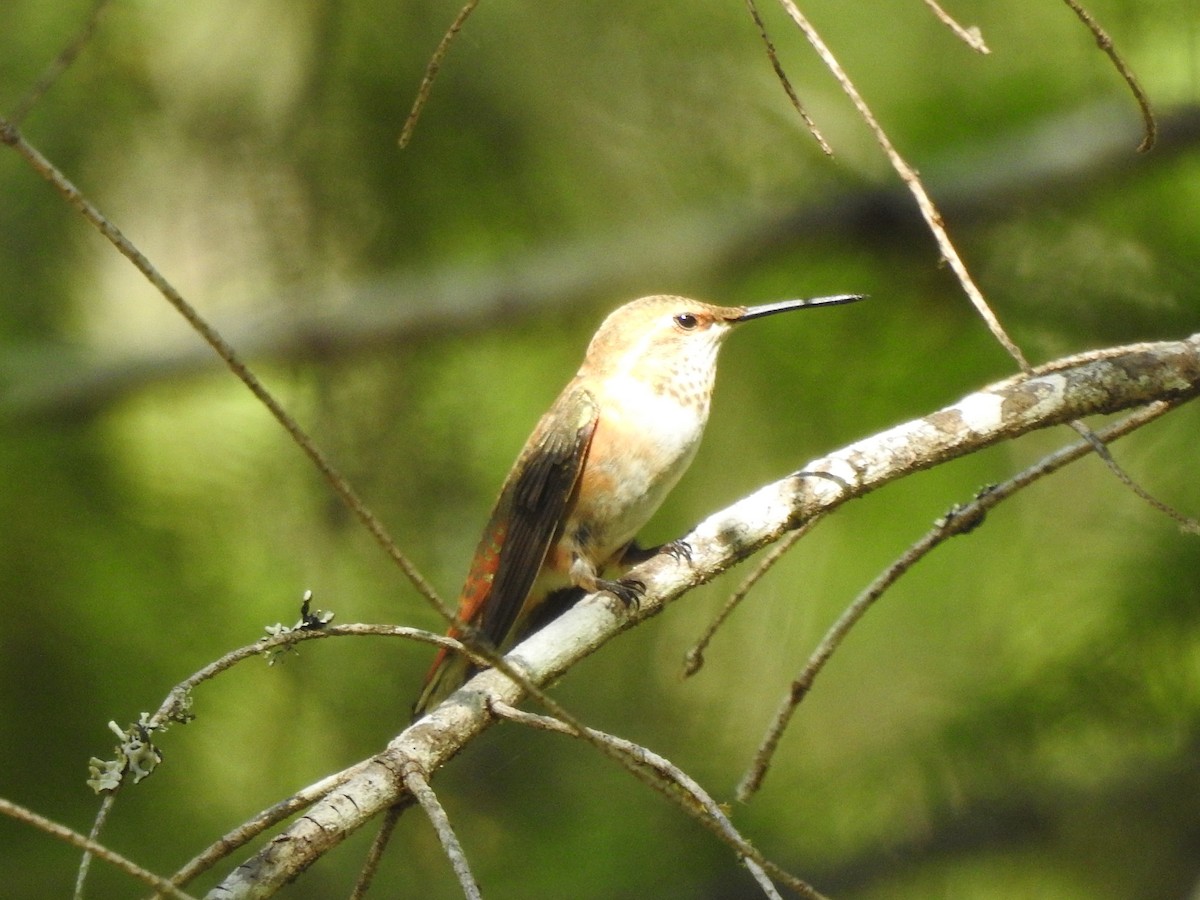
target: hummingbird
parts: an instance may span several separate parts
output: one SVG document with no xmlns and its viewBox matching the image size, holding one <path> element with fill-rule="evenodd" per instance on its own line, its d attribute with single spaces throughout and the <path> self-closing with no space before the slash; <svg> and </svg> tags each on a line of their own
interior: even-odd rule
<svg viewBox="0 0 1200 900">
<path fill-rule="evenodd" d="M 458 639 L 469 631 L 502 653 L 588 592 L 607 591 L 631 606 L 645 590 L 638 580 L 604 578 L 609 569 L 624 570 L 658 551 L 638 548 L 633 539 L 671 491 L 695 456 L 709 413 L 719 347 L 735 325 L 786 311 L 852 303 L 864 295 L 845 294 L 743 307 L 723 307 L 677 296 L 647 296 L 622 305 L 605 319 L 588 346 L 581 368 L 538 422 L 509 473 L 474 554 L 458 602 L 457 620 L 448 635 Z M 440 647 L 413 710 L 416 716 L 431 710 L 478 670 L 465 656 Z M 687 547 L 666 545 L 686 557 Z"/>
</svg>

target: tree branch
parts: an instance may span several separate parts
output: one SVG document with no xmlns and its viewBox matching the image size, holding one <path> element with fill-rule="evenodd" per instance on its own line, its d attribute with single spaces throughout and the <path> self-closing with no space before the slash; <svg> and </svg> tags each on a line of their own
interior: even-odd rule
<svg viewBox="0 0 1200 900">
<path fill-rule="evenodd" d="M 758 858 L 762 857 L 737 831 L 729 817 L 716 801 L 689 775 L 662 756 L 630 741 L 591 728 L 587 730 L 593 738 L 603 741 L 627 756 L 632 764 L 650 769 L 663 780 L 659 787 L 666 796 L 673 791 L 679 793 L 682 805 L 693 811 L 695 816 L 703 818 L 720 832 L 723 838 L 741 854 L 740 858 L 765 895 L 772 900 L 782 900 Z M 552 717 L 536 715 L 502 704 L 494 704 L 492 711 L 509 721 L 570 736 L 577 736 L 571 726 Z M 802 895 L 814 898 L 822 898 L 806 883 Z"/>
<path fill-rule="evenodd" d="M 692 551 L 688 560 L 661 553 L 631 573 L 646 585 L 646 596 L 633 614 L 604 595 L 591 595 L 517 647 L 506 660 L 536 684 L 549 683 L 626 628 L 661 611 L 664 606 L 802 524 L 904 476 L 968 454 L 1022 434 L 1098 413 L 1110 413 L 1160 400 L 1194 398 L 1200 391 L 1200 337 L 1199 333 L 1185 340 L 1126 345 L 1059 360 L 962 398 L 958 403 L 858 442 L 804 466 L 802 470 L 766 486 L 700 523 L 685 539 Z M 224 898 L 268 897 L 373 817 L 405 798 L 404 774 L 412 765 L 432 774 L 496 721 L 489 703 L 515 704 L 522 699 L 522 688 L 500 673 L 489 669 L 474 678 L 430 714 L 402 732 L 379 755 L 358 765 L 356 773 L 233 873 L 209 896 Z M 832 477 L 810 477 L 816 471 Z"/>
<path fill-rule="evenodd" d="M 788 689 L 759 746 L 752 763 L 737 787 L 736 798 L 745 803 L 759 788 L 781 739 L 795 711 L 808 694 L 817 676 L 852 628 L 898 579 L 935 548 L 952 537 L 974 531 L 990 510 L 1019 491 L 1100 447 L 1107 454 L 1106 443 L 1133 431 L 1174 409 L 1175 403 L 1158 401 L 1129 414 L 1126 418 L 1094 435 L 1095 441 L 1079 441 L 1053 453 L 1001 484 L 984 486 L 969 503 L 954 506 L 854 599 L 828 631 Z M 803 533 L 798 529 L 776 546 L 785 548 L 792 536 Z M 704 638 L 711 637 L 711 628 Z"/>
</svg>

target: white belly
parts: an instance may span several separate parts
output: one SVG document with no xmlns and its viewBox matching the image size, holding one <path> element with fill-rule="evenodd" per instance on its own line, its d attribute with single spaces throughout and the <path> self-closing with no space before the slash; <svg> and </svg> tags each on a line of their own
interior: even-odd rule
<svg viewBox="0 0 1200 900">
<path fill-rule="evenodd" d="M 707 397 L 700 403 L 682 403 L 674 396 L 653 390 L 643 382 L 633 379 L 613 379 L 608 396 L 600 399 L 600 418 L 585 471 L 576 517 L 583 527 L 583 543 L 590 546 L 591 558 L 601 564 L 631 541 L 655 512 L 689 466 L 697 451 L 708 413 Z"/>
</svg>

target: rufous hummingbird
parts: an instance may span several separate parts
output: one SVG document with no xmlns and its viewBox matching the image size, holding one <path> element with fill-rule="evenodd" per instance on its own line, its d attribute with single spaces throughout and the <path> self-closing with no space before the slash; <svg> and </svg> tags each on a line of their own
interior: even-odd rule
<svg viewBox="0 0 1200 900">
<path fill-rule="evenodd" d="M 459 599 L 458 620 L 499 651 L 505 651 L 523 635 L 546 622 L 548 608 L 560 612 L 585 593 L 605 590 L 632 604 L 644 589 L 639 581 L 602 578 L 609 568 L 623 569 L 651 554 L 634 547 L 633 539 L 681 477 L 696 453 L 708 416 L 719 347 L 735 324 L 786 311 L 854 302 L 863 295 L 839 295 L 803 300 L 788 300 L 751 307 L 721 307 L 677 296 L 649 296 L 628 303 L 608 315 L 590 342 L 582 366 L 535 427 L 510 472 L 476 550 Z M 463 684 L 475 669 L 465 656 L 440 648 L 413 711 L 423 714 Z M 456 625 L 448 634 L 461 638 L 464 629 Z"/>
</svg>

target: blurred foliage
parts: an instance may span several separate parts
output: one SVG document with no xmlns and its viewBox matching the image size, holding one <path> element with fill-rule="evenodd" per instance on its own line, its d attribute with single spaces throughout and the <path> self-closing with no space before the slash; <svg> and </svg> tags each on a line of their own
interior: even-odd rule
<svg viewBox="0 0 1200 900">
<path fill-rule="evenodd" d="M 709 433 L 695 466 L 644 535 L 666 540 L 726 502 L 832 448 L 952 400 L 1013 368 L 964 301 L 868 134 L 779 8 L 762 4 L 783 64 L 838 154 L 824 159 L 789 108 L 742 3 L 481 4 L 449 53 L 410 148 L 395 145 L 425 63 L 458 8 L 442 2 L 117 3 L 80 56 L 21 123 L 24 134 L 87 192 L 212 322 L 232 336 L 445 596 L 453 595 L 499 482 L 532 424 L 571 374 L 600 316 L 625 298 L 667 290 L 732 304 L 839 291 L 868 291 L 869 304 L 749 328 L 726 349 Z M 765 853 L 841 897 L 1182 898 L 1200 879 L 1200 548 L 1088 459 L 1026 492 L 911 572 L 850 637 L 799 714 L 762 792 L 734 818 Z M 108 720 L 129 723 L 200 665 L 294 617 L 305 588 L 342 621 L 437 622 L 273 422 L 228 374 L 196 360 L 198 337 L 12 153 L 0 152 L 0 461 L 0 590 L 0 794 L 86 832 L 97 803 L 84 786 L 87 759 L 111 747 Z M 1089 2 L 1160 107 L 1164 145 L 1138 158 L 1137 112 L 1109 63 L 1064 4 L 954 3 L 953 15 L 981 28 L 993 54 L 974 56 L 916 2 L 858 5 L 818 1 L 803 6 L 945 210 L 954 238 L 1008 327 L 1032 358 L 1196 330 L 1200 273 L 1197 14 L 1189 0 Z M 557 690 L 567 706 L 597 726 L 649 744 L 728 798 L 787 680 L 847 601 L 948 507 L 1071 439 L 1067 431 L 1038 435 L 909 479 L 838 513 L 774 569 L 718 638 L 697 678 L 680 681 L 681 655 L 742 573 L 734 572 L 587 660 Z M 280 666 L 246 665 L 196 692 L 196 721 L 163 737 L 164 766 L 118 803 L 104 840 L 164 874 L 255 811 L 378 748 L 403 725 L 429 654 L 414 646 L 369 639 L 310 644 Z M 592 752 L 562 739 L 499 727 L 436 779 L 488 897 L 751 897 L 752 884 L 723 846 Z M 11 111 L 85 20 L 90 0 L 6 0 L 0 7 L 0 110 Z M 1118 446 L 1118 457 L 1151 491 L 1195 515 L 1198 411 L 1186 408 Z M 8 897 L 66 896 L 76 854 L 24 826 L 0 820 L 0 875 Z M 451 898 L 457 891 L 427 824 L 408 814 L 378 880 L 380 894 Z M 370 837 L 363 833 L 303 877 L 286 896 L 344 896 Z M 442 324 L 372 340 L 372 321 L 400 311 Z M 91 896 L 139 896 L 131 882 L 96 864 Z M 289 327 L 314 320 L 329 328 L 288 342 Z M 469 316 L 453 298 L 497 298 Z"/>
</svg>

